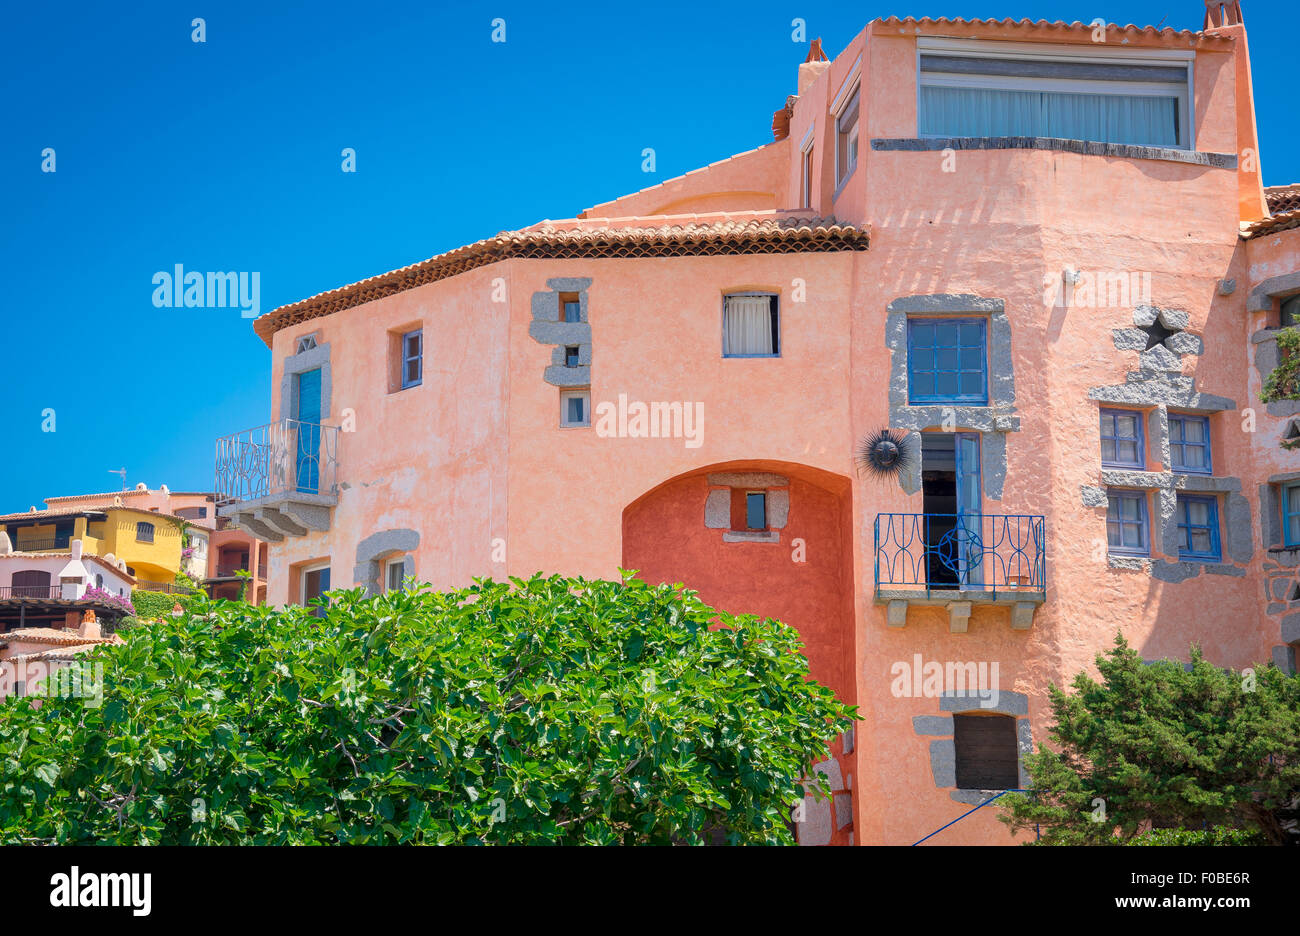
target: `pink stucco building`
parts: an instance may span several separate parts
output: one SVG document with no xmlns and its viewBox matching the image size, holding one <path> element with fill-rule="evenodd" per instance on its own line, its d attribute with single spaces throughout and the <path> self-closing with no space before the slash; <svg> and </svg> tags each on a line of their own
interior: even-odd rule
<svg viewBox="0 0 1300 936">
<path fill-rule="evenodd" d="M 1263 382 L 1279 362 L 1278 329 L 1300 313 L 1300 189 L 1264 189 L 1245 32 L 1236 3 L 1211 3 L 1203 31 L 1019 21 L 876 19 L 829 61 L 815 44 L 772 120 L 773 141 L 648 189 L 280 307 L 254 324 L 274 355 L 271 423 L 218 440 L 219 511 L 270 545 L 268 601 L 299 603 L 333 587 L 395 588 L 406 575 L 440 587 L 540 571 L 609 578 L 630 567 L 652 581 L 684 581 L 717 607 L 777 617 L 800 629 L 814 675 L 860 709 L 861 721 L 821 765 L 837 791 L 833 806 L 810 804 L 798 828 L 803 842 L 912 844 L 1021 779 L 1018 756 L 1046 738 L 1048 685 L 1066 683 L 1121 631 L 1147 658 L 1185 658 L 1193 641 L 1221 666 L 1292 665 L 1300 633 L 1300 455 L 1280 443 L 1299 432 L 1300 401 L 1259 402 Z M 1010 843 L 990 808 L 979 810 L 926 843 Z"/>
</svg>

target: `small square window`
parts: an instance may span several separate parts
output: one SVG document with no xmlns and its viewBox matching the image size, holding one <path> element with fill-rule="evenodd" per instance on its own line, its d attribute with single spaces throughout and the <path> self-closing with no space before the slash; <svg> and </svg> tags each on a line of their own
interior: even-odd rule
<svg viewBox="0 0 1300 936">
<path fill-rule="evenodd" d="M 1179 558 L 1217 561 L 1221 559 L 1216 498 L 1178 494 L 1177 498 L 1176 511 L 1179 535 Z"/>
<path fill-rule="evenodd" d="M 136 539 L 138 542 L 153 543 L 155 538 L 155 528 L 153 524 L 148 522 L 137 522 Z"/>
<path fill-rule="evenodd" d="M 1207 474 L 1211 473 L 1210 429 L 1208 417 L 1184 414 L 1169 413 L 1169 424 L 1171 462 L 1172 468 L 1179 473 L 1192 473 Z"/>
<path fill-rule="evenodd" d="M 1113 491 L 1108 493 L 1107 527 L 1108 551 L 1113 554 L 1149 555 L 1149 545 L 1147 515 L 1147 494 L 1141 491 Z"/>
<path fill-rule="evenodd" d="M 317 347 L 317 335 L 315 333 L 297 338 L 295 349 L 295 353 L 302 353 L 313 349 Z"/>
<path fill-rule="evenodd" d="M 580 350 L 579 346 L 566 346 L 565 351 L 565 367 L 575 367 L 579 366 L 580 354 Z"/>
<path fill-rule="evenodd" d="M 1143 426 L 1143 415 L 1140 411 L 1101 409 L 1100 414 L 1101 457 L 1102 467 L 1114 467 L 1143 469 L 1145 465 L 1145 448 Z"/>
<path fill-rule="evenodd" d="M 780 353 L 780 334 L 777 296 L 773 294 L 748 293 L 724 296 L 723 319 L 723 357 L 778 357 Z"/>
<path fill-rule="evenodd" d="M 586 427 L 590 425 L 590 390 L 561 391 L 561 427 Z"/>
<path fill-rule="evenodd" d="M 403 334 L 401 342 L 402 354 L 402 389 L 419 385 L 422 381 L 422 329 Z"/>
<path fill-rule="evenodd" d="M 746 528 L 749 530 L 762 531 L 767 529 L 766 502 L 766 492 L 746 492 Z"/>
<path fill-rule="evenodd" d="M 909 404 L 955 402 L 980 405 L 987 405 L 986 322 L 982 319 L 937 319 L 915 318 L 908 321 Z"/>
</svg>

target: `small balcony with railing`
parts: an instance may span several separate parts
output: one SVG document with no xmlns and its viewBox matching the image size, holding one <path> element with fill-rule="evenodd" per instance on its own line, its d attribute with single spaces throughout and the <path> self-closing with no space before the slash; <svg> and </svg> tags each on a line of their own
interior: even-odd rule
<svg viewBox="0 0 1300 936">
<path fill-rule="evenodd" d="M 889 626 L 905 627 L 908 608 L 915 605 L 946 607 L 951 632 L 966 632 L 973 607 L 983 604 L 1010 607 L 1013 629 L 1029 629 L 1037 609 L 1046 599 L 1046 560 L 1045 519 L 1042 515 L 878 513 L 874 531 L 874 563 L 875 603 L 886 606 Z"/>
<path fill-rule="evenodd" d="M 288 418 L 220 438 L 216 440 L 215 489 L 218 514 L 259 539 L 275 542 L 314 531 L 328 531 L 332 511 L 338 500 L 337 469 L 338 427 Z"/>
</svg>

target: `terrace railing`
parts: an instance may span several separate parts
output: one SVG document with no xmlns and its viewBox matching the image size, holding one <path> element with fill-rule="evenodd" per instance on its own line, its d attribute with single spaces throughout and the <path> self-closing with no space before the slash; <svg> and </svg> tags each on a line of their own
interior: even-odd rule
<svg viewBox="0 0 1300 936">
<path fill-rule="evenodd" d="M 283 495 L 304 494 L 333 494 L 336 490 L 338 427 L 288 418 L 217 439 L 215 492 L 217 505 Z"/>
<path fill-rule="evenodd" d="M 983 591 L 995 599 L 1002 593 L 1046 590 L 1045 521 L 1042 515 L 960 514 L 911 514 L 881 513 L 875 520 L 875 584 L 877 593 L 917 591 L 928 597 L 935 591 Z"/>
<path fill-rule="evenodd" d="M 62 599 L 63 591 L 61 583 L 60 585 L 32 585 L 6 586 L 0 587 L 0 599 L 20 598 L 41 599 Z"/>
</svg>

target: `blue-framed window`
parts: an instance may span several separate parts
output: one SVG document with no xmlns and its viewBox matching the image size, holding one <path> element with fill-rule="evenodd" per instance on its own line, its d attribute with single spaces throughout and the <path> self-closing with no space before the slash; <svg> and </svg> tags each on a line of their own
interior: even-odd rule
<svg viewBox="0 0 1300 936">
<path fill-rule="evenodd" d="M 1179 538 L 1179 559 L 1219 560 L 1221 556 L 1217 504 L 1215 497 L 1178 494 L 1177 499 L 1177 513 Z"/>
<path fill-rule="evenodd" d="M 1186 414 L 1170 413 L 1168 417 L 1172 468 L 1177 472 L 1209 474 L 1212 470 L 1210 440 L 1210 429 L 1208 417 Z"/>
<path fill-rule="evenodd" d="M 1117 554 L 1134 555 L 1149 555 L 1149 530 L 1146 491 L 1112 491 L 1108 493 L 1107 530 L 1108 552 Z"/>
<path fill-rule="evenodd" d="M 1300 484 L 1292 484 L 1282 488 L 1283 543 L 1287 547 L 1300 546 Z"/>
<path fill-rule="evenodd" d="M 767 526 L 766 503 L 766 492 L 746 492 L 746 527 L 750 530 L 766 530 Z"/>
<path fill-rule="evenodd" d="M 1145 445 L 1143 427 L 1143 414 L 1139 411 L 1102 408 L 1100 412 L 1101 459 L 1103 467 L 1145 468 Z"/>
<path fill-rule="evenodd" d="M 913 318 L 908 320 L 908 355 L 909 403 L 915 404 L 952 402 L 983 405 L 988 403 L 987 358 L 987 321 L 983 319 Z"/>
<path fill-rule="evenodd" d="M 402 339 L 402 388 L 406 388 L 419 385 L 422 381 L 422 329 L 404 333 Z"/>
</svg>

